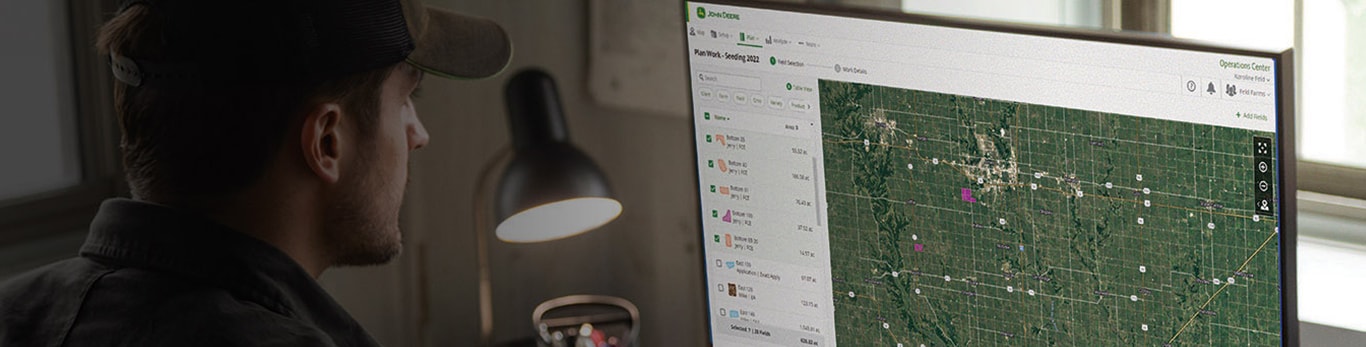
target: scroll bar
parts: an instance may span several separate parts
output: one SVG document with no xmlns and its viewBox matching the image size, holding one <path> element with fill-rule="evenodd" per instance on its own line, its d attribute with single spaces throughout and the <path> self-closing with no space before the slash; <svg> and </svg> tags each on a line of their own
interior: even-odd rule
<svg viewBox="0 0 1366 347">
<path fill-rule="evenodd" d="M 823 227 L 823 217 L 824 209 L 822 206 L 822 200 L 820 196 L 820 184 L 821 180 L 820 173 L 818 170 L 817 159 L 813 156 L 811 159 L 812 164 L 813 190 L 814 199 L 813 199 L 816 212 L 816 225 L 819 227 Z"/>
</svg>

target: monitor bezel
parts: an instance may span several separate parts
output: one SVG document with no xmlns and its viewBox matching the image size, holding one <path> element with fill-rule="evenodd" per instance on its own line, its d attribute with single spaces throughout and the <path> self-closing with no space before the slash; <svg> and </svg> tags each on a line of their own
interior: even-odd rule
<svg viewBox="0 0 1366 347">
<path fill-rule="evenodd" d="M 1296 289 L 1296 186 L 1294 75 L 1295 70 L 1293 48 L 1279 52 L 1270 52 L 1220 45 L 1215 43 L 1173 38 L 1152 33 L 1128 32 L 1049 26 L 898 12 L 874 8 L 823 4 L 786 3 L 757 0 L 708 0 L 704 1 L 682 1 L 682 14 L 687 18 L 693 4 L 698 3 L 882 21 L 892 23 L 911 24 L 1097 42 L 1246 56 L 1272 59 L 1277 66 L 1275 99 L 1277 107 L 1276 137 L 1279 191 L 1276 198 L 1278 203 L 1279 245 L 1281 290 L 1282 326 L 1281 336 L 1282 346 L 1298 346 L 1300 341 Z M 706 255 L 705 218 L 702 214 L 700 163 L 695 103 L 691 76 L 693 72 L 688 53 L 687 19 L 679 34 L 683 37 L 685 70 L 689 94 L 688 110 L 693 159 L 694 195 L 697 199 L 698 243 L 698 261 L 701 277 L 707 345 L 714 345 L 713 318 L 710 312 L 711 306 Z"/>
</svg>

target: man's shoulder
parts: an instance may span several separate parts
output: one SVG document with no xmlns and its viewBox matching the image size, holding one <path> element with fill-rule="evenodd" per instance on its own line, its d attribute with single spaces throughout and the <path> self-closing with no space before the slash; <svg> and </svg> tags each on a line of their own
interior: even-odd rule
<svg viewBox="0 0 1366 347">
<path fill-rule="evenodd" d="M 37 345 L 37 342 L 51 340 L 64 334 L 66 328 L 80 307 L 80 300 L 67 299 L 81 296 L 92 279 L 98 277 L 100 272 L 107 270 L 97 264 L 77 258 L 57 262 L 24 273 L 0 283 L 0 345 Z"/>
<path fill-rule="evenodd" d="M 54 291 L 60 292 L 64 289 L 80 286 L 80 282 L 90 279 L 109 269 L 97 263 L 80 258 L 73 258 L 52 263 L 15 276 L 0 283 L 0 304 L 9 301 L 17 301 L 21 302 L 25 299 L 31 299 L 36 296 L 45 296 L 52 295 Z"/>
<path fill-rule="evenodd" d="M 156 303 L 147 303 L 153 308 L 134 314 L 146 316 L 145 322 L 133 328 L 129 345 L 146 346 L 332 346 L 331 339 L 322 331 L 308 322 L 270 310 L 256 303 L 242 300 L 223 290 L 202 288 L 171 293 Z M 93 329 L 73 329 L 71 337 L 75 339 L 97 341 L 111 332 L 92 324 Z"/>
<path fill-rule="evenodd" d="M 0 307 L 4 307 L 4 318 L 0 322 L 0 342 L 32 342 L 18 345 L 38 345 L 64 340 L 66 345 L 130 345 L 149 346 L 192 345 L 217 346 L 272 346 L 277 345 L 326 346 L 329 339 L 324 333 L 306 322 L 292 317 L 292 313 L 269 309 L 228 290 L 160 272 L 140 268 L 109 266 L 85 258 L 77 258 L 56 263 L 20 276 L 0 287 Z"/>
</svg>

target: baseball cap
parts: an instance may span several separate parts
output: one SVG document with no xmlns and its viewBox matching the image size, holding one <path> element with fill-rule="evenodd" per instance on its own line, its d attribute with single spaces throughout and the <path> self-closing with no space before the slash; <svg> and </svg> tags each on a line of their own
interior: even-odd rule
<svg viewBox="0 0 1366 347">
<path fill-rule="evenodd" d="M 124 0 L 120 7 L 120 13 L 134 6 L 147 6 L 149 13 L 160 20 L 161 48 L 156 56 L 126 55 L 122 52 L 110 52 L 111 67 L 117 79 L 130 85 L 189 83 L 264 83 L 307 80 L 324 80 L 388 66 L 405 61 L 431 74 L 448 78 L 480 78 L 494 75 L 507 67 L 513 48 L 503 28 L 491 20 L 426 6 L 417 0 Z"/>
</svg>

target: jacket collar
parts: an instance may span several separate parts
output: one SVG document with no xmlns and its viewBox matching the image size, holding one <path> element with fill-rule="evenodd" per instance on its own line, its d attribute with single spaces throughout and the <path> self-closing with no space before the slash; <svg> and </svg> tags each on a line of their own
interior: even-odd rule
<svg viewBox="0 0 1366 347">
<path fill-rule="evenodd" d="M 119 266 L 147 269 L 226 290 L 277 313 L 312 323 L 339 341 L 372 341 L 364 331 L 318 284 L 307 272 L 283 252 L 269 244 L 197 214 L 153 203 L 123 199 L 111 199 L 103 202 L 91 226 L 89 236 L 80 251 L 80 256 Z"/>
</svg>

